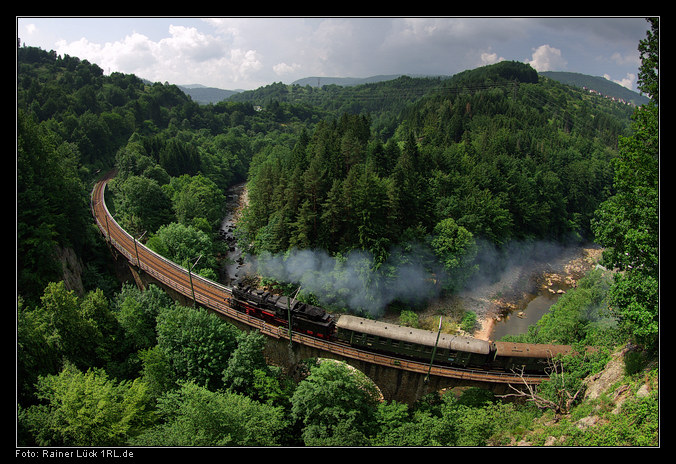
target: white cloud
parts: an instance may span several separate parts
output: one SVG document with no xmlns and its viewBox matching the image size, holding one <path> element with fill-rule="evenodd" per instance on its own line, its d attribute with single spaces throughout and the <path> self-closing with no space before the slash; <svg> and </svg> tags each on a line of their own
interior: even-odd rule
<svg viewBox="0 0 676 464">
<path fill-rule="evenodd" d="M 604 74 L 604 78 L 605 78 L 631 90 L 633 90 L 636 82 L 636 75 L 632 73 L 628 73 L 625 78 L 618 80 L 612 79 L 609 74 Z"/>
<path fill-rule="evenodd" d="M 295 72 L 301 68 L 300 64 L 294 63 L 290 65 L 286 63 L 279 63 L 275 65 L 274 64 L 273 69 L 276 75 L 281 76 L 291 74 Z"/>
<path fill-rule="evenodd" d="M 201 62 L 219 58 L 224 45 L 220 39 L 199 32 L 193 27 L 189 27 L 170 25 L 169 30 L 171 37 L 163 39 L 158 42 L 159 48 L 166 57 L 176 59 L 180 59 L 186 62 Z"/>
<path fill-rule="evenodd" d="M 143 34 L 132 33 L 117 41 L 100 44 L 93 43 L 84 38 L 69 42 L 62 40 L 56 43 L 56 53 L 71 55 L 97 63 L 106 73 L 117 71 L 125 73 L 132 73 L 152 81 L 169 82 L 180 84 L 201 83 L 207 85 L 222 85 L 224 81 L 234 83 L 243 82 L 262 66 L 258 53 L 254 50 L 232 48 L 221 38 L 202 33 L 195 28 L 170 25 L 169 36 L 155 42 Z"/>
<path fill-rule="evenodd" d="M 508 18 L 453 18 L 449 17 L 381 18 L 318 17 L 258 18 L 221 17 L 221 18 L 30 18 L 18 20 L 18 30 L 23 42 L 62 54 L 66 53 L 96 63 L 106 72 L 121 71 L 154 81 L 182 84 L 197 83 L 222 88 L 255 88 L 283 78 L 286 83 L 307 76 L 341 76 L 364 77 L 380 74 L 451 74 L 504 60 L 519 60 L 529 63 L 537 70 L 568 70 L 595 75 L 621 76 L 637 72 L 636 44 L 645 36 L 644 20 L 595 20 Z M 524 51 L 532 48 L 532 56 L 525 60 Z"/>
<path fill-rule="evenodd" d="M 36 25 L 32 23 L 28 24 L 26 24 L 24 30 L 30 35 L 32 35 L 37 29 Z"/>
<path fill-rule="evenodd" d="M 531 60 L 526 60 L 525 62 L 531 65 L 536 71 L 540 72 L 565 69 L 567 63 L 565 59 L 562 58 L 561 50 L 552 47 L 546 44 L 534 49 Z"/>
<path fill-rule="evenodd" d="M 253 72 L 261 69 L 262 64 L 257 52 L 253 50 L 234 49 L 230 51 L 230 60 L 221 59 L 219 62 L 224 68 L 230 70 L 232 76 L 239 80 L 239 78 L 246 78 Z"/>
<path fill-rule="evenodd" d="M 494 64 L 498 62 L 503 61 L 506 59 L 502 57 L 498 57 L 498 53 L 493 53 L 483 52 L 485 53 L 481 53 L 481 61 L 482 65 L 487 65 Z"/>
<path fill-rule="evenodd" d="M 613 53 L 610 60 L 618 65 L 631 65 L 640 66 L 640 57 L 638 51 L 636 51 L 626 55 L 622 55 L 621 53 L 617 52 Z"/>
</svg>

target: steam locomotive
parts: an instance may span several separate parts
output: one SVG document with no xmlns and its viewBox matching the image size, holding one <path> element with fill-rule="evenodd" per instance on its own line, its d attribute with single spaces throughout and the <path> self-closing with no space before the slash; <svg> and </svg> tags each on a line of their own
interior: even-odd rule
<svg viewBox="0 0 676 464">
<path fill-rule="evenodd" d="M 439 333 L 432 331 L 401 326 L 345 314 L 334 317 L 323 309 L 294 299 L 247 286 L 237 285 L 232 288 L 233 297 L 232 304 L 235 309 L 264 320 L 268 323 L 287 327 L 290 319 L 294 331 L 364 349 L 402 358 L 429 363 L 434 353 L 434 363 L 454 367 L 507 371 L 516 370 L 529 374 L 542 374 L 549 364 L 549 360 L 557 355 L 569 353 L 572 348 L 568 345 L 551 345 L 485 341 L 473 338 Z"/>
<path fill-rule="evenodd" d="M 248 286 L 237 285 L 232 288 L 234 299 L 230 301 L 234 308 L 268 323 L 288 327 L 289 320 L 291 320 L 293 330 L 324 339 L 330 339 L 335 331 L 335 319 L 323 309 L 288 297 L 275 294 Z"/>
</svg>

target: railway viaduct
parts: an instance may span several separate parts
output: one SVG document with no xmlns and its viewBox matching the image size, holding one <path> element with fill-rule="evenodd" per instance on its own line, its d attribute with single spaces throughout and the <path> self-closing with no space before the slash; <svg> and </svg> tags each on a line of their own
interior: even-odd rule
<svg viewBox="0 0 676 464">
<path fill-rule="evenodd" d="M 90 206 L 98 227 L 108 244 L 117 264 L 117 268 L 127 279 L 133 279 L 138 287 L 144 289 L 151 284 L 158 285 L 176 300 L 187 306 L 198 305 L 216 313 L 243 330 L 257 330 L 267 336 L 265 354 L 270 363 L 281 367 L 293 374 L 305 359 L 324 358 L 342 361 L 364 373 L 379 389 L 384 399 L 411 404 L 426 394 L 448 388 L 474 386 L 498 393 L 507 392 L 509 384 L 515 387 L 540 383 L 545 376 L 522 377 L 512 373 L 499 373 L 455 368 L 394 358 L 311 337 L 295 332 L 289 333 L 287 328 L 274 326 L 235 310 L 229 304 L 231 295 L 228 288 L 192 273 L 188 270 L 158 255 L 144 246 L 120 227 L 108 211 L 104 199 L 107 178 L 98 182 L 92 192 Z"/>
</svg>

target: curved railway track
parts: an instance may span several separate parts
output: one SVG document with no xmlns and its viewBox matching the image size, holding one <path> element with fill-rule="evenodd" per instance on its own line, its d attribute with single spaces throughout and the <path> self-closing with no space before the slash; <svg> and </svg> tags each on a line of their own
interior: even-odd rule
<svg viewBox="0 0 676 464">
<path fill-rule="evenodd" d="M 109 174 L 97 183 L 92 191 L 90 202 L 91 211 L 102 234 L 116 250 L 126 257 L 128 261 L 168 287 L 207 308 L 257 329 L 267 336 L 278 338 L 289 338 L 287 328 L 268 324 L 261 320 L 250 316 L 234 309 L 229 303 L 232 293 L 230 288 L 189 272 L 188 270 L 162 257 L 143 245 L 118 225 L 107 209 L 104 199 L 106 184 L 114 175 Z M 519 376 L 513 373 L 454 368 L 412 361 L 361 350 L 336 342 L 324 340 L 293 332 L 292 337 L 295 342 L 350 358 L 365 362 L 424 374 L 489 383 L 527 383 L 536 384 L 549 377 L 542 375 Z"/>
</svg>

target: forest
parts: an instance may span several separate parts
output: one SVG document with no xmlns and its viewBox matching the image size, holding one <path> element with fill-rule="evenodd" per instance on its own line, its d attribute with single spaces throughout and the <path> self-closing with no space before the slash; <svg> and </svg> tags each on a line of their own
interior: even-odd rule
<svg viewBox="0 0 676 464">
<path fill-rule="evenodd" d="M 627 376 L 632 387 L 657 380 L 659 347 L 659 23 L 650 19 L 646 39 L 637 45 L 642 57 L 640 88 L 651 100 L 638 108 L 602 99 L 538 74 L 529 65 L 507 61 L 442 78 L 401 78 L 353 87 L 272 84 L 213 104 L 199 105 L 170 83 L 151 83 L 133 75 L 109 74 L 86 60 L 20 45 L 17 49 L 17 156 L 16 181 L 17 273 L 16 344 L 17 447 L 124 447 L 505 446 L 522 441 L 541 446 L 554 434 L 564 446 L 654 446 L 658 444 L 658 390 L 624 403 L 622 414 L 607 414 L 594 433 L 575 426 L 571 417 L 600 406 L 583 402 L 584 379 L 601 371 L 617 346 L 633 345 Z M 296 291 L 298 282 L 285 280 L 265 263 L 287 263 L 299 252 L 317 253 L 331 260 L 327 281 L 343 282 L 348 263 L 354 264 L 365 288 L 357 302 L 344 288 L 306 287 L 298 297 L 332 309 L 376 316 L 385 310 L 411 314 L 431 295 L 399 293 L 383 303 L 377 293 L 399 287 L 404 269 L 419 268 L 439 282 L 434 291 L 457 293 L 481 268 L 481 251 L 507 249 L 512 243 L 597 243 L 605 248 L 603 267 L 616 272 L 593 271 L 519 340 L 538 343 L 565 343 L 599 348 L 588 360 L 565 359 L 537 394 L 544 402 L 506 402 L 489 392 L 471 387 L 460 394 L 430 395 L 413 406 L 380 400 L 368 381 L 339 364 L 309 360 L 301 379 L 265 363 L 263 335 L 241 331 L 203 309 L 181 306 L 156 286 L 143 291 L 118 279 L 110 253 L 91 216 L 88 196 L 98 177 L 111 170 L 117 171 L 105 201 L 121 226 L 159 254 L 189 268 L 210 279 L 218 280 L 226 245 L 218 234 L 229 188 L 246 181 L 248 200 L 235 234 L 248 259 L 259 263 L 262 282 L 282 292 Z M 589 316 L 603 308 L 603 320 Z"/>
</svg>

